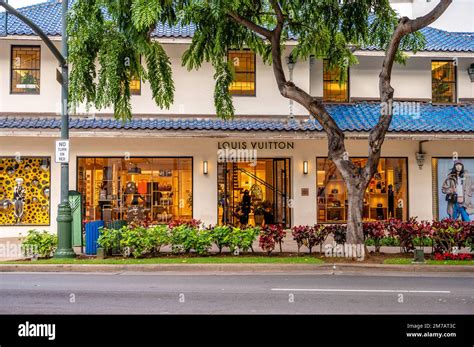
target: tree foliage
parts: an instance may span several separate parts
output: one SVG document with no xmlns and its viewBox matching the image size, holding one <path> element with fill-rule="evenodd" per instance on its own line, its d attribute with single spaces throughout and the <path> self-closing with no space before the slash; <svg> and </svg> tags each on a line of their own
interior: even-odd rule
<svg viewBox="0 0 474 347">
<path fill-rule="evenodd" d="M 234 117 L 234 106 L 228 89 L 234 78 L 233 66 L 227 60 L 227 50 L 249 48 L 254 51 L 268 64 L 272 64 L 271 45 L 266 36 L 241 24 L 241 20 L 246 20 L 270 32 L 276 28 L 278 14 L 270 0 L 77 0 L 73 6 L 69 18 L 70 55 L 69 60 L 72 65 L 70 80 L 71 99 L 74 105 L 85 103 L 101 108 L 113 106 L 117 118 L 131 119 L 130 82 L 134 77 L 149 81 L 153 96 L 158 108 L 168 108 L 173 102 L 174 87 L 170 60 L 161 44 L 150 36 L 158 23 L 170 25 L 194 25 L 196 29 L 191 44 L 182 57 L 182 63 L 188 70 L 200 68 L 203 63 L 211 63 L 215 70 L 215 83 L 214 100 L 217 116 L 226 119 Z M 349 66 L 358 63 L 353 53 L 356 47 L 373 46 L 386 48 L 398 23 L 398 18 L 387 0 L 279 0 L 278 4 L 285 19 L 280 44 L 283 48 L 286 42 L 298 39 L 292 53 L 295 58 L 306 59 L 311 56 L 328 59 L 330 66 L 338 66 L 343 74 Z M 425 46 L 422 33 L 416 32 L 403 37 L 399 50 L 417 51 Z M 396 61 L 403 63 L 406 57 L 398 51 Z M 96 72 L 96 61 L 100 67 Z"/>
</svg>

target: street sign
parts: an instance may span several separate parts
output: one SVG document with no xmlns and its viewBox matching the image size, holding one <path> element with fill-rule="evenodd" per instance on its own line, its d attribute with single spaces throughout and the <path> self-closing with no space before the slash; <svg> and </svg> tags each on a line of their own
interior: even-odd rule
<svg viewBox="0 0 474 347">
<path fill-rule="evenodd" d="M 69 140 L 57 140 L 56 143 L 56 155 L 55 162 L 58 163 L 69 163 Z"/>
</svg>

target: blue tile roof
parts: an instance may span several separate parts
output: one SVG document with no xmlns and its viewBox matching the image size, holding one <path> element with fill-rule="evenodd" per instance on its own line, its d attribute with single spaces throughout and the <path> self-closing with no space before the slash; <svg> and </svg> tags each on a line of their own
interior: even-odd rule
<svg viewBox="0 0 474 347">
<path fill-rule="evenodd" d="M 323 128 L 315 121 L 310 119 L 290 121 L 283 119 L 246 119 L 240 118 L 230 121 L 226 121 L 215 118 L 176 118 L 166 119 L 162 118 L 146 119 L 137 118 L 125 123 L 114 119 L 98 118 L 81 119 L 72 117 L 70 123 L 70 129 L 85 130 L 89 129 L 114 130 L 184 130 L 188 131 L 199 130 L 232 132 L 233 131 L 249 132 L 266 131 L 275 131 L 320 132 Z M 435 133 L 474 133 L 474 105 L 436 106 L 429 104 L 422 104 L 417 114 L 402 113 L 394 114 L 390 132 L 412 133 L 416 132 Z M 341 128 L 348 132 L 368 132 L 376 123 L 379 117 L 380 107 L 378 103 L 361 103 L 350 105 L 328 105 L 327 108 Z M 42 117 L 38 114 L 38 117 L 6 117 L 0 118 L 0 128 L 7 129 L 59 129 L 60 125 L 59 119 Z"/>
<path fill-rule="evenodd" d="M 474 33 L 449 32 L 429 27 L 422 29 L 427 41 L 425 51 L 460 52 L 474 52 Z M 55 36 L 59 36 L 61 29 L 61 4 L 54 0 L 47 2 L 22 8 L 21 12 L 30 18 L 44 30 L 48 35 Z M 188 38 L 192 37 L 195 30 L 195 25 L 177 25 L 170 27 L 169 25 L 159 24 L 153 33 L 154 37 L 179 38 Z M 8 35 L 34 35 L 30 28 L 13 16 L 8 16 Z M 5 35 L 4 13 L 0 13 L 0 35 Z M 379 47 L 366 47 L 365 50 L 379 50 Z"/>
</svg>

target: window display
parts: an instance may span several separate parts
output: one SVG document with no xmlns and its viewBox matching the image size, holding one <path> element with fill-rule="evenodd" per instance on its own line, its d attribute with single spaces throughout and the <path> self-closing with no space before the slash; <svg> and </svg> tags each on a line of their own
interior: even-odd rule
<svg viewBox="0 0 474 347">
<path fill-rule="evenodd" d="M 166 223 L 175 219 L 192 219 L 192 158 L 132 158 L 128 160 L 120 158 L 78 158 L 78 189 L 83 195 L 85 221 L 100 220 L 108 221 L 119 220 L 125 220 L 129 222 L 151 222 Z"/>
<path fill-rule="evenodd" d="M 439 219 L 449 218 L 458 219 L 465 221 L 471 221 L 474 217 L 474 204 L 472 199 L 474 190 L 472 175 L 474 171 L 474 159 L 464 158 L 451 158 L 443 159 L 433 158 L 434 181 L 437 186 L 435 190 L 436 196 L 434 200 L 438 207 L 436 211 Z"/>
<path fill-rule="evenodd" d="M 288 202 L 290 198 L 289 193 L 291 191 L 290 160 L 285 158 L 265 159 L 260 158 L 255 162 L 222 162 L 218 163 L 218 218 L 220 225 L 229 224 L 243 227 L 248 225 L 259 226 L 270 224 L 282 224 L 289 228 L 291 224 L 291 214 Z"/>
<path fill-rule="evenodd" d="M 50 158 L 46 157 L 25 157 L 23 158 L 0 158 L 0 225 L 50 225 Z"/>
<path fill-rule="evenodd" d="M 407 219 L 408 215 L 407 200 L 407 162 L 405 158 L 381 158 L 379 164 L 377 171 L 370 183 L 365 194 L 364 201 L 363 218 L 368 221 L 379 220 L 385 220 L 389 218 Z M 317 204 L 318 212 L 317 214 L 318 222 L 326 223 L 346 222 L 348 210 L 347 189 L 341 174 L 337 169 L 333 162 L 325 158 L 317 158 Z M 352 160 L 357 166 L 362 167 L 366 164 L 367 159 L 363 158 L 353 158 Z"/>
</svg>

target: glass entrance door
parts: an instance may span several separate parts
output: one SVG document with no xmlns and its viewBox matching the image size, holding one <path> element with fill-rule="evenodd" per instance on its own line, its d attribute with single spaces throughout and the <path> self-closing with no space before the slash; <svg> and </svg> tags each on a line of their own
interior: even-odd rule
<svg viewBox="0 0 474 347">
<path fill-rule="evenodd" d="M 218 212 L 220 224 L 229 224 L 237 226 L 247 225 L 260 226 L 267 224 L 283 224 L 286 228 L 291 225 L 288 203 L 290 188 L 290 159 L 259 159 L 254 162 L 227 162 L 218 164 Z"/>
</svg>

